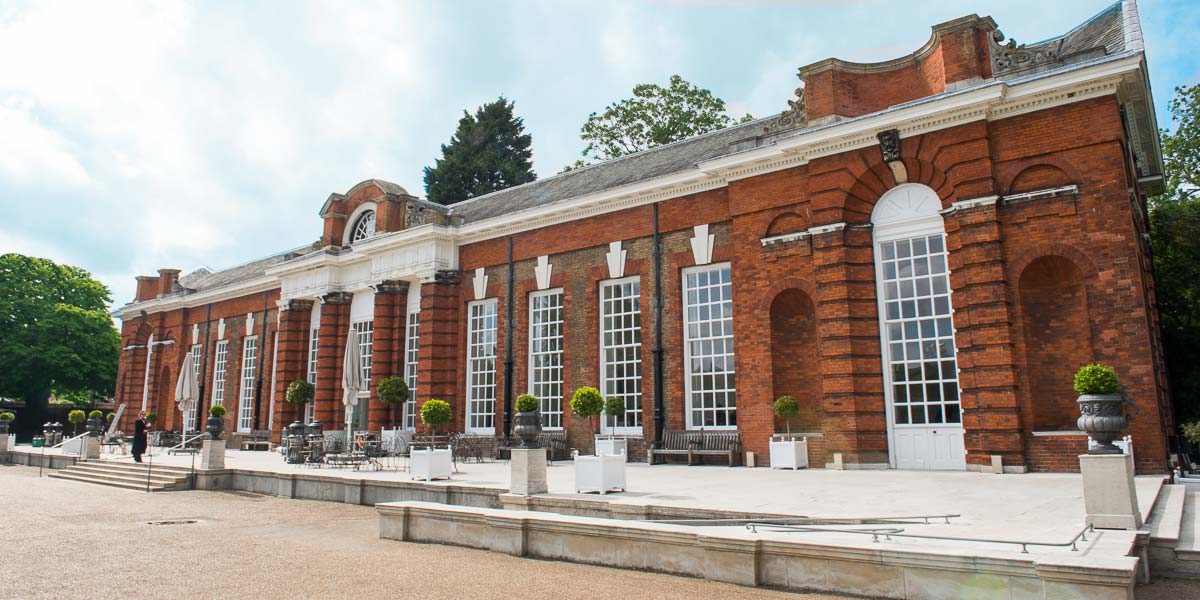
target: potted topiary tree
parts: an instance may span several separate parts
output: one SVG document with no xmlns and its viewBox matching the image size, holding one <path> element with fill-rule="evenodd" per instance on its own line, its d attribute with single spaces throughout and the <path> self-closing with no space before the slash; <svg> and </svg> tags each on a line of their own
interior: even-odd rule
<svg viewBox="0 0 1200 600">
<path fill-rule="evenodd" d="M 799 405 L 795 398 L 788 395 L 782 395 L 774 401 L 773 409 L 776 416 L 785 420 L 787 434 L 782 436 L 772 436 L 769 442 L 770 460 L 770 468 L 790 468 L 794 470 L 800 468 L 808 468 L 806 437 L 798 442 L 790 433 L 790 422 L 799 416 Z"/>
<path fill-rule="evenodd" d="M 451 467 L 452 457 L 450 448 L 436 448 L 431 444 L 428 449 L 419 450 L 415 449 L 410 452 L 410 462 L 413 479 L 429 481 L 436 479 L 449 479 L 451 475 Z M 440 399 L 430 399 L 423 404 L 420 410 L 421 421 L 435 433 L 451 420 L 452 413 L 450 403 Z"/>
<path fill-rule="evenodd" d="M 520 448 L 532 449 L 540 447 L 538 437 L 542 430 L 539 411 L 540 407 L 540 400 L 531 394 L 521 394 L 516 399 L 514 406 L 516 413 L 516 421 L 513 432 L 521 439 Z"/>
<path fill-rule="evenodd" d="M 575 416 L 587 419 L 589 428 L 589 433 L 595 430 L 592 424 L 592 418 L 598 416 L 602 411 L 604 407 L 604 400 L 597 388 L 585 386 L 577 389 L 573 395 L 570 404 L 572 412 Z"/>
<path fill-rule="evenodd" d="M 11 412 L 4 411 L 0 413 L 0 451 L 10 451 L 15 445 L 9 434 L 10 423 L 15 419 L 15 415 Z"/>
<path fill-rule="evenodd" d="M 578 455 L 574 456 L 575 478 L 575 488 L 578 493 L 593 491 L 603 494 L 612 491 L 623 491 L 625 487 L 625 455 L 605 454 L 598 451 L 593 455 Z M 587 419 L 589 424 L 589 432 L 593 431 L 592 418 L 601 414 L 604 408 L 604 398 L 595 387 L 581 387 L 575 391 L 570 403 L 573 414 Z"/>
<path fill-rule="evenodd" d="M 315 389 L 313 385 L 304 379 L 296 379 L 289 384 L 285 395 L 285 400 L 290 404 L 302 411 L 302 406 L 313 400 Z M 302 412 L 297 413 L 302 415 Z"/>
<path fill-rule="evenodd" d="M 69 411 L 67 418 L 68 422 L 72 425 L 72 436 L 78 435 L 78 428 L 80 424 L 84 423 L 87 417 L 85 411 L 78 409 Z"/>
<path fill-rule="evenodd" d="M 597 455 L 604 454 L 627 457 L 628 450 L 626 438 L 615 434 L 615 430 L 626 412 L 624 398 L 614 396 L 603 400 L 603 414 L 613 418 L 612 431 L 607 435 L 598 435 L 595 439 L 596 451 Z"/>
<path fill-rule="evenodd" d="M 1074 389 L 1079 395 L 1077 399 L 1081 414 L 1077 421 L 1078 428 L 1088 434 L 1094 444 L 1089 444 L 1088 454 L 1123 454 L 1122 450 L 1112 443 L 1125 428 L 1127 421 L 1124 411 L 1125 396 L 1117 375 L 1112 368 L 1099 364 L 1091 364 L 1080 367 L 1074 378 Z"/>
<path fill-rule="evenodd" d="M 382 379 L 377 387 L 377 393 L 381 403 L 389 408 L 389 417 L 391 426 L 395 428 L 395 411 L 397 406 L 402 406 L 409 399 L 410 391 L 406 383 L 402 377 L 396 376 L 390 376 Z"/>
<path fill-rule="evenodd" d="M 215 440 L 219 440 L 223 429 L 223 418 L 226 413 L 225 407 L 221 405 L 214 405 L 210 407 L 206 430 L 209 435 L 209 439 Z"/>
</svg>

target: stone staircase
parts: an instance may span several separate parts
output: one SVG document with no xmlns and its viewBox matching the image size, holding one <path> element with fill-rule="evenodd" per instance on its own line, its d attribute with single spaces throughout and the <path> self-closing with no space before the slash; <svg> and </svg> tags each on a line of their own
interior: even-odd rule
<svg viewBox="0 0 1200 600">
<path fill-rule="evenodd" d="M 149 465 L 129 462 L 102 461 L 80 462 L 68 468 L 52 471 L 48 475 L 55 478 L 133 490 L 146 491 L 166 491 L 190 489 L 189 482 L 189 469 L 178 467 L 155 465 L 148 471 Z"/>
<path fill-rule="evenodd" d="M 1200 485 L 1188 484 L 1164 485 L 1147 522 L 1150 532 L 1148 552 L 1152 578 L 1161 577 L 1191 579 L 1200 579 L 1200 540 L 1198 536 L 1200 525 Z"/>
</svg>

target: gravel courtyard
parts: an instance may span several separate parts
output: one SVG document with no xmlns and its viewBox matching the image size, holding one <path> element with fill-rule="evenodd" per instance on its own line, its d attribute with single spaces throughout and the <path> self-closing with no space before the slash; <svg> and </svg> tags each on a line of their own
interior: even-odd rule
<svg viewBox="0 0 1200 600">
<path fill-rule="evenodd" d="M 0 466 L 0 501 L 4 522 L 0 529 L 0 598 L 311 598 L 390 597 L 401 598 L 512 598 L 517 584 L 527 585 L 526 598 L 758 598 L 829 599 L 837 596 L 789 593 L 740 587 L 666 575 L 524 559 L 469 549 L 378 540 L 376 512 L 371 507 L 278 498 L 237 492 L 181 492 L 146 494 L 39 477 L 37 468 Z M 1138 589 L 1138 599 L 1200 597 L 1200 585 L 1170 581 Z M 191 524 L 147 525 L 147 521 L 196 520 Z"/>
</svg>

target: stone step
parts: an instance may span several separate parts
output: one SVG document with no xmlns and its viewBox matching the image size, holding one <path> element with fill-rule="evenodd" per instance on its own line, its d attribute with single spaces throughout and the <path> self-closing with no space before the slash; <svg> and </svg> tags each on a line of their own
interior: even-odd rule
<svg viewBox="0 0 1200 600">
<path fill-rule="evenodd" d="M 144 481 L 140 484 L 118 481 L 102 480 L 74 474 L 62 470 L 49 473 L 49 477 L 54 478 L 119 488 L 131 490 L 145 491 L 147 488 Z M 148 488 L 151 492 L 164 491 L 166 488 L 152 484 Z"/>
<path fill-rule="evenodd" d="M 97 460 L 83 462 L 77 463 L 77 465 L 86 465 L 90 467 L 114 471 L 136 472 L 145 473 L 148 467 L 154 473 L 162 473 L 176 475 L 187 475 L 192 471 L 189 468 L 158 464 L 152 464 L 148 462 L 138 463 Z"/>
<path fill-rule="evenodd" d="M 1149 552 L 1151 576 L 1200 580 L 1200 496 L 1200 492 L 1182 485 L 1171 485 L 1163 488 L 1175 488 L 1166 493 L 1165 497 L 1160 499 L 1164 514 L 1160 514 L 1160 505 L 1156 505 L 1150 525 L 1151 533 Z"/>
<path fill-rule="evenodd" d="M 159 484 L 173 486 L 188 478 L 173 474 L 169 474 L 153 471 L 147 476 L 144 470 L 140 472 L 133 472 L 122 470 L 112 470 L 81 465 L 77 465 L 64 470 L 76 475 L 108 479 L 135 481 L 145 482 L 148 478 L 152 484 Z"/>
<path fill-rule="evenodd" d="M 1150 530 L 1151 543 L 1159 545 L 1166 545 L 1175 546 L 1179 539 L 1188 488 L 1182 485 L 1163 485 L 1150 513 L 1146 517 L 1147 525 Z"/>
</svg>

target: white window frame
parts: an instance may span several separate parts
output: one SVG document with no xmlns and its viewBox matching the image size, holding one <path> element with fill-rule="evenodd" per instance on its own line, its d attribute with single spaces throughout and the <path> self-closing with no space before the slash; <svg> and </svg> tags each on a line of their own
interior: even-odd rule
<svg viewBox="0 0 1200 600">
<path fill-rule="evenodd" d="M 193 377 L 199 386 L 201 374 L 201 366 L 200 362 L 202 357 L 203 349 L 201 344 L 193 344 L 189 350 L 193 360 Z M 189 432 L 196 431 L 196 418 L 200 399 L 198 398 L 184 415 L 184 433 Z"/>
<path fill-rule="evenodd" d="M 529 293 L 528 326 L 528 393 L 540 399 L 540 412 L 543 429 L 549 431 L 563 430 L 565 417 L 564 410 L 564 339 L 563 330 L 565 322 L 565 297 L 562 287 Z M 535 318 L 537 313 L 558 308 L 558 320 L 540 323 L 543 328 L 550 328 L 557 322 L 557 335 L 541 336 Z M 557 307 L 539 308 L 535 306 L 537 299 L 554 296 L 559 298 Z M 557 337 L 557 348 L 544 351 L 535 350 L 535 346 L 540 339 L 552 343 Z M 557 365 L 538 367 L 537 356 L 553 357 L 557 355 Z M 539 379 L 539 374 L 552 373 L 557 369 L 557 379 Z M 557 387 L 557 394 L 547 392 L 554 387 Z"/>
<path fill-rule="evenodd" d="M 307 373 L 306 378 L 309 384 L 314 385 L 314 390 L 317 382 L 319 350 L 319 327 L 312 327 L 310 331 L 309 348 L 307 364 Z M 304 415 L 304 423 L 311 423 L 315 418 L 315 397 L 306 403 Z"/>
<path fill-rule="evenodd" d="M 237 427 L 238 432 L 250 432 L 253 426 L 254 394 L 255 381 L 257 376 L 259 354 L 258 349 L 257 336 L 246 336 L 243 341 L 243 354 L 242 354 L 238 418 Z"/>
<path fill-rule="evenodd" d="M 416 423 L 417 375 L 418 365 L 420 312 L 415 311 L 407 313 L 406 326 L 404 367 L 406 383 L 410 393 L 404 404 L 402 419 L 402 428 L 407 431 L 414 431 Z"/>
<path fill-rule="evenodd" d="M 626 412 L 625 425 L 615 427 L 615 418 L 608 415 L 602 415 L 601 426 L 602 433 L 613 433 L 629 435 L 641 435 L 643 431 L 642 357 L 640 277 L 634 276 L 600 282 L 598 294 L 600 377 L 600 391 L 605 398 L 621 397 L 625 400 Z M 605 298 L 605 289 L 622 287 L 631 284 L 634 290 L 631 296 L 623 296 L 611 302 L 622 302 L 633 299 L 635 312 L 608 313 L 609 302 Z M 633 352 L 635 359 L 622 361 L 612 365 L 614 369 L 622 366 L 634 369 L 635 375 L 625 373 L 618 377 L 610 377 L 608 357 L 609 350 L 617 351 L 622 349 Z M 632 328 L 620 327 L 611 330 L 606 327 L 606 318 L 630 316 L 636 322 Z M 605 341 L 608 333 L 620 334 L 629 333 L 635 341 L 610 344 Z M 635 392 L 618 393 L 617 388 L 620 382 L 631 383 Z"/>
<path fill-rule="evenodd" d="M 226 380 L 226 374 L 228 363 L 228 340 L 221 340 L 216 343 L 211 405 L 223 405 Z"/>
<path fill-rule="evenodd" d="M 358 429 L 367 429 L 369 399 L 371 387 L 371 375 L 373 363 L 373 317 L 354 321 L 350 324 L 357 335 L 360 354 L 361 375 L 364 387 L 357 392 L 359 400 L 353 411 L 354 427 Z"/>
<path fill-rule="evenodd" d="M 957 364 L 958 351 L 957 330 L 954 324 L 953 291 L 949 285 L 950 272 L 944 227 L 940 220 L 925 219 L 910 223 L 875 234 L 874 244 L 877 291 L 877 308 L 879 317 L 882 369 L 887 411 L 887 422 L 892 428 L 941 426 L 948 428 L 964 428 L 961 400 L 960 370 Z M 890 333 L 891 321 L 900 321 L 902 326 L 912 319 L 921 320 L 918 306 L 916 316 L 906 318 L 902 311 L 898 319 L 890 319 L 887 312 L 887 285 L 895 280 L 885 280 L 883 250 L 885 243 L 940 236 L 941 240 L 947 290 L 944 295 L 950 311 L 944 315 L 950 320 L 950 328 L 951 356 L 938 358 L 937 362 L 952 362 L 956 400 L 952 402 L 939 402 L 943 407 L 943 421 L 939 423 L 913 423 L 910 416 L 908 423 L 898 423 L 896 419 L 896 397 L 892 370 L 894 365 L 891 355 L 891 345 L 894 341 Z M 944 420 L 946 403 L 958 406 L 958 420 L 953 422 Z M 923 335 L 918 342 L 910 342 L 906 339 L 901 339 L 905 345 L 926 342 Z M 925 318 L 937 319 L 936 307 L 934 303 L 932 314 Z M 949 382 L 942 375 L 937 382 L 939 386 Z M 927 385 L 922 369 L 921 385 Z M 904 402 L 907 409 L 914 403 Z M 920 402 L 923 407 L 932 403 Z M 946 337 L 938 333 L 937 338 Z M 939 354 L 943 353 L 939 344 Z"/>
<path fill-rule="evenodd" d="M 467 393 L 465 431 L 472 433 L 494 434 L 496 432 L 495 421 L 496 390 L 497 373 L 496 368 L 496 352 L 498 328 L 498 299 L 493 298 L 468 303 L 467 322 L 467 356 L 466 385 Z M 476 335 L 483 336 L 489 331 L 487 327 L 479 328 L 479 323 L 486 324 L 490 312 L 491 319 L 490 342 L 485 338 L 478 342 L 473 339 Z M 478 375 L 486 378 L 490 373 L 490 382 L 477 383 L 473 380 Z M 491 349 L 490 356 L 486 351 L 489 345 Z M 476 355 L 477 349 L 482 351 Z"/>
<path fill-rule="evenodd" d="M 737 406 L 736 383 L 735 350 L 732 322 L 733 292 L 731 263 L 724 262 L 686 268 L 682 270 L 681 277 L 684 357 L 685 419 L 687 429 L 726 430 L 737 430 Z M 705 324 L 711 326 L 714 319 L 701 320 L 698 315 L 694 324 L 690 314 L 693 307 L 689 301 L 688 275 L 710 271 L 718 272 L 729 269 L 730 275 L 729 289 L 731 294 L 728 303 L 731 311 L 729 317 L 731 328 L 729 335 L 722 334 L 719 338 L 711 335 L 705 336 L 699 333 L 694 339 L 691 335 L 691 325 L 695 324 L 701 330 Z M 693 357 L 692 346 L 693 339 L 702 344 L 719 341 L 723 344 L 728 343 L 728 352 L 720 355 L 728 363 L 728 368 L 718 373 L 723 376 L 733 377 L 735 382 L 733 386 L 701 390 L 695 389 L 692 382 L 693 375 L 692 362 Z M 707 425 L 695 422 L 694 411 L 710 412 L 724 411 L 732 423 L 725 425 Z M 714 407 L 704 407 L 703 399 L 695 396 L 703 393 L 720 393 L 732 398 L 732 403 L 727 401 L 725 406 L 720 408 Z M 697 299 L 697 313 L 703 307 Z M 717 371 L 712 371 L 713 377 L 719 376 Z M 707 356 L 719 356 L 712 353 Z"/>
</svg>

